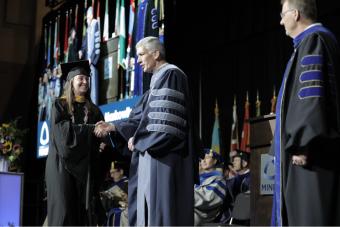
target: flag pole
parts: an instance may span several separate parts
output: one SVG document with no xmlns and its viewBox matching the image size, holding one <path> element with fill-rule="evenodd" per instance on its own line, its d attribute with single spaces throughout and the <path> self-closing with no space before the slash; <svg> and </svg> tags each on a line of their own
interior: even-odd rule
<svg viewBox="0 0 340 227">
<path fill-rule="evenodd" d="M 256 117 L 262 116 L 261 115 L 261 102 L 259 98 L 259 91 L 257 90 L 256 102 L 255 106 L 256 104 Z"/>
<path fill-rule="evenodd" d="M 277 97 L 276 96 L 276 89 L 274 85 L 273 90 L 273 96 L 271 100 L 271 110 L 270 114 L 275 114 L 276 104 Z"/>
</svg>

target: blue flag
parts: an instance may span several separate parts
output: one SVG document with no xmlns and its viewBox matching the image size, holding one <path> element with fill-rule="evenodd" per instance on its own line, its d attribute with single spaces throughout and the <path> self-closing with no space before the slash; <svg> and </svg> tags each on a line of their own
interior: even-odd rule
<svg viewBox="0 0 340 227">
<path fill-rule="evenodd" d="M 138 6 L 137 21 L 136 31 L 135 42 L 136 43 L 143 38 L 149 36 L 153 36 L 158 37 L 159 33 L 158 18 L 158 11 L 155 6 L 154 0 L 142 0 Z M 143 71 L 141 67 L 137 63 L 137 58 L 136 56 L 135 61 L 134 95 L 139 95 L 143 94 L 143 86 L 148 86 L 151 78 L 151 76 L 143 76 Z"/>
<path fill-rule="evenodd" d="M 47 67 L 50 67 L 51 61 L 50 63 L 51 57 L 51 41 L 52 29 L 51 31 L 52 27 L 52 21 L 50 21 L 49 26 L 48 40 L 47 53 Z"/>
<path fill-rule="evenodd" d="M 216 100 L 215 113 L 215 118 L 213 130 L 212 134 L 212 138 L 211 149 L 217 153 L 220 154 L 220 131 L 219 120 L 219 116 L 218 111 L 219 113 L 218 106 L 217 102 Z"/>
</svg>

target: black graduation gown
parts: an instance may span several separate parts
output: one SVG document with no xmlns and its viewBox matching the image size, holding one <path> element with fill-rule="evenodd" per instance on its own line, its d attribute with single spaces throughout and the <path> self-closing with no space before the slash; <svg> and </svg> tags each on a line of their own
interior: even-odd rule
<svg viewBox="0 0 340 227">
<path fill-rule="evenodd" d="M 278 114 L 281 126 L 279 130 L 281 135 L 276 142 L 281 148 L 280 156 L 275 157 L 280 160 L 281 166 L 276 165 L 277 171 L 281 171 L 281 198 L 282 204 L 274 203 L 276 209 L 281 208 L 282 222 L 275 224 L 292 225 L 340 225 L 340 176 L 339 172 L 340 124 L 340 80 L 339 49 L 334 37 L 321 26 L 307 31 L 299 37 L 301 41 L 296 43 L 295 51 L 286 70 L 287 79 L 283 83 L 281 109 Z M 304 167 L 292 165 L 292 155 L 301 153 L 308 156 L 308 165 Z"/>
<path fill-rule="evenodd" d="M 197 146 L 198 142 L 193 123 L 192 106 L 192 101 L 189 91 L 186 75 L 176 67 L 172 65 L 162 73 L 160 78 L 154 84 L 152 79 L 150 91 L 144 94 L 141 100 L 132 112 L 133 114 L 127 122 L 116 123 L 117 132 L 127 140 L 134 135 L 135 150 L 133 153 L 130 166 L 129 193 L 129 225 L 136 225 L 138 166 L 140 152 L 148 152 L 151 156 L 151 198 L 149 206 L 151 214 L 147 224 L 158 226 L 166 225 L 170 226 L 177 225 L 194 225 L 194 194 L 193 190 L 194 184 L 194 180 L 198 178 L 198 165 L 196 153 L 198 150 Z M 164 119 L 162 113 L 170 113 L 175 118 L 169 119 Z M 178 123 L 181 119 L 185 119 L 182 124 Z"/>
<path fill-rule="evenodd" d="M 94 166 L 98 160 L 99 141 L 95 137 L 93 133 L 93 126 L 83 125 L 76 125 L 84 123 L 84 107 L 85 103 L 75 103 L 75 124 L 72 123 L 70 115 L 66 112 L 66 102 L 62 99 L 56 99 L 53 105 L 52 112 L 50 140 L 49 152 L 46 164 L 46 184 L 47 188 L 48 222 L 48 226 L 77 225 L 93 225 L 99 221 L 93 219 L 99 215 L 92 216 L 87 213 L 91 210 L 92 213 L 100 211 L 93 210 L 95 205 L 93 200 L 95 193 L 99 188 L 100 175 L 98 167 Z M 93 111 L 88 114 L 88 124 L 94 124 L 104 118 L 97 106 L 93 106 Z M 88 210 L 86 212 L 86 202 L 90 203 Z"/>
</svg>

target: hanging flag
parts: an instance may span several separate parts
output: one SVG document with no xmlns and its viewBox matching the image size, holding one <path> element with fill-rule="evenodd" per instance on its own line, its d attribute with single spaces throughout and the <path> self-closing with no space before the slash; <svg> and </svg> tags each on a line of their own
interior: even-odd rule
<svg viewBox="0 0 340 227">
<path fill-rule="evenodd" d="M 48 49 L 47 60 L 47 67 L 51 67 L 50 63 L 51 65 L 50 59 L 51 61 L 51 43 L 52 27 L 52 21 L 50 21 L 49 24 L 48 40 L 48 45 L 47 49 L 48 47 L 47 51 Z"/>
<path fill-rule="evenodd" d="M 96 16 L 97 21 L 101 20 L 100 19 L 100 0 L 98 0 L 97 3 Z"/>
<path fill-rule="evenodd" d="M 87 17 L 87 0 L 84 0 L 84 11 L 83 24 L 82 33 L 83 31 L 82 36 L 82 42 L 86 42 L 85 36 L 86 38 L 86 34 L 87 30 L 86 32 Z"/>
<path fill-rule="evenodd" d="M 60 47 L 60 15 L 58 15 L 58 24 L 57 35 L 58 33 L 57 38 L 57 64 L 59 64 L 60 56 L 60 50 L 61 52 Z"/>
<path fill-rule="evenodd" d="M 100 22 L 100 0 L 98 0 L 97 5 L 97 9 L 96 16 L 98 25 L 99 33 L 100 34 L 101 34 L 101 32 L 100 27 L 101 29 Z M 98 36 L 101 37 L 100 35 Z"/>
<path fill-rule="evenodd" d="M 239 145 L 238 128 L 237 110 L 236 100 L 236 96 L 234 96 L 233 112 L 232 116 L 233 118 L 231 130 L 231 142 L 230 151 L 233 151 L 239 149 Z"/>
<path fill-rule="evenodd" d="M 109 13 L 108 8 L 109 10 L 108 4 L 108 0 L 105 0 L 105 13 L 104 18 L 103 33 L 103 41 L 107 41 L 109 38 Z"/>
<path fill-rule="evenodd" d="M 128 35 L 127 52 L 129 57 L 132 57 L 130 56 L 133 46 L 133 34 L 135 22 L 135 10 L 136 12 L 135 5 L 135 0 L 130 0 L 129 13 L 129 18 L 128 31 Z"/>
<path fill-rule="evenodd" d="M 142 1 L 138 4 L 138 8 L 136 22 L 136 26 L 135 43 L 136 43 L 144 37 L 144 25 L 145 21 L 144 20 L 146 12 L 146 8 L 147 0 L 140 0 Z M 133 92 L 134 90 L 134 95 L 138 96 L 143 94 L 143 71 L 141 67 L 137 62 L 137 56 L 135 56 L 135 63 L 134 82 L 134 87 Z"/>
<path fill-rule="evenodd" d="M 118 67 L 121 66 L 124 70 L 126 67 L 125 61 L 126 51 L 126 35 L 125 12 L 125 0 L 121 0 L 120 8 L 119 13 L 120 11 L 119 26 L 119 34 L 118 53 Z"/>
<path fill-rule="evenodd" d="M 76 32 L 78 33 L 78 29 L 77 31 L 78 27 L 78 4 L 76 4 L 75 12 L 75 16 L 74 27 Z"/>
<path fill-rule="evenodd" d="M 164 22 L 164 17 L 165 19 L 164 12 L 164 0 L 156 0 L 155 2 L 155 6 L 158 11 L 158 19 L 160 22 Z"/>
<path fill-rule="evenodd" d="M 133 36 L 133 32 L 135 16 L 135 2 L 134 0 L 130 0 L 129 13 L 128 35 L 127 47 L 126 52 L 126 66 L 125 79 L 126 81 L 125 98 L 128 98 L 130 95 L 130 91 L 132 95 L 133 89 L 133 82 L 134 69 L 133 71 L 134 65 L 134 58 L 131 59 L 131 55 Z"/>
<path fill-rule="evenodd" d="M 60 50 L 60 42 L 59 38 L 60 34 L 60 16 L 59 14 L 56 18 L 55 25 L 54 43 L 54 61 L 54 67 L 55 67 L 59 64 Z"/>
<path fill-rule="evenodd" d="M 155 0 L 149 0 L 147 1 L 146 10 L 146 14 L 144 20 L 145 20 L 144 25 L 144 37 L 149 36 L 153 36 L 158 37 L 159 35 L 159 25 L 158 23 L 159 17 L 157 8 L 155 6 Z"/>
<path fill-rule="evenodd" d="M 56 67 L 57 63 L 57 47 L 58 49 L 57 44 L 58 28 L 58 15 L 55 20 L 54 27 L 54 34 L 53 49 L 53 55 L 54 63 L 54 67 Z"/>
<path fill-rule="evenodd" d="M 141 0 L 141 1 L 138 7 L 137 19 L 136 32 L 135 41 L 136 43 L 143 38 L 149 36 L 153 36 L 158 37 L 159 35 L 158 16 L 158 12 L 154 4 L 154 0 Z M 137 58 L 135 58 L 135 72 L 134 91 L 134 95 L 139 95 L 143 94 L 143 84 L 147 84 L 150 82 L 151 76 L 143 76 L 143 70 L 137 62 Z"/>
<path fill-rule="evenodd" d="M 64 40 L 64 62 L 68 62 L 68 32 L 69 34 L 68 28 L 69 20 L 68 11 L 66 11 L 65 27 Z"/>
<path fill-rule="evenodd" d="M 125 61 L 126 43 L 125 45 L 126 39 L 125 18 L 125 1 L 123 0 L 117 0 L 116 2 L 116 6 L 115 27 L 115 31 L 113 37 L 119 36 L 118 41 L 118 45 L 117 68 L 122 67 L 122 69 L 126 69 Z M 124 84 L 124 78 L 123 71 L 118 71 L 120 80 L 120 99 L 123 99 L 124 96 L 123 91 L 124 87 L 123 82 Z"/>
<path fill-rule="evenodd" d="M 276 103 L 277 99 L 275 86 L 274 85 L 273 92 L 273 96 L 271 100 L 271 110 L 270 114 L 275 114 L 276 110 Z"/>
<path fill-rule="evenodd" d="M 44 54 L 45 65 L 47 61 L 48 49 L 48 27 L 47 29 L 48 25 L 46 23 L 44 26 L 44 44 L 45 52 L 44 50 L 45 56 Z"/>
<path fill-rule="evenodd" d="M 243 129 L 242 133 L 241 144 L 240 149 L 243 151 L 250 152 L 249 141 L 250 143 L 250 132 L 249 115 L 249 100 L 248 91 L 247 94 L 246 99 L 244 112 Z"/>
<path fill-rule="evenodd" d="M 255 106 L 256 104 L 256 117 L 262 116 L 261 115 L 261 102 L 259 98 L 259 92 L 257 89 L 257 96 Z"/>
<path fill-rule="evenodd" d="M 119 35 L 120 27 L 119 28 L 120 24 L 120 0 L 116 0 L 116 4 L 115 17 L 115 25 L 113 37 L 115 37 Z"/>
<path fill-rule="evenodd" d="M 159 39 L 163 44 L 164 42 L 164 29 L 165 31 L 164 24 L 164 17 L 165 19 L 164 12 L 164 0 L 156 0 L 156 7 L 158 11 L 159 19 L 158 17 L 159 23 Z"/>
<path fill-rule="evenodd" d="M 70 8 L 69 15 L 68 19 L 69 19 L 68 27 L 71 28 L 75 25 L 71 24 L 73 23 L 73 12 L 72 8 Z"/>
<path fill-rule="evenodd" d="M 217 100 L 216 99 L 215 110 L 215 119 L 213 129 L 212 136 L 211 149 L 215 151 L 219 154 L 220 154 L 220 135 L 219 118 L 219 113 Z"/>
</svg>

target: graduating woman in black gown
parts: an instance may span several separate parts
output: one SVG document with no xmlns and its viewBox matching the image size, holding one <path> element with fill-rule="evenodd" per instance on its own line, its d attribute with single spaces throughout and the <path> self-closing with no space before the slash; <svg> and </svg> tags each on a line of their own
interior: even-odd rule
<svg viewBox="0 0 340 227">
<path fill-rule="evenodd" d="M 46 165 L 46 175 L 48 214 L 48 226 L 77 225 L 93 225 L 100 224 L 99 212 L 96 207 L 97 192 L 101 178 L 99 163 L 99 146 L 100 142 L 93 133 L 95 123 L 104 119 L 98 107 L 93 104 L 90 97 L 89 80 L 90 71 L 88 61 L 81 62 L 62 64 L 63 75 L 67 75 L 63 96 L 55 100 L 52 110 L 50 141 L 49 152 Z"/>
</svg>

